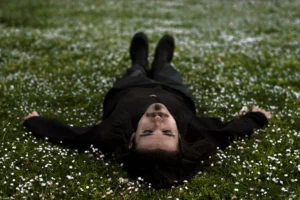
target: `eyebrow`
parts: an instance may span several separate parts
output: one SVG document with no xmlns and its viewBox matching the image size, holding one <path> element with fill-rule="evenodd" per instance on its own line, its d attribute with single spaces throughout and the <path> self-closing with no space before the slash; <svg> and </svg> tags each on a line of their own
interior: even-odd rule
<svg viewBox="0 0 300 200">
<path fill-rule="evenodd" d="M 175 134 L 174 134 L 170 131 L 166 133 L 167 132 L 162 131 L 162 134 L 170 137 L 175 137 Z M 143 133 L 139 136 L 141 137 L 150 136 L 148 135 L 153 135 L 152 131 L 151 133 Z"/>
</svg>

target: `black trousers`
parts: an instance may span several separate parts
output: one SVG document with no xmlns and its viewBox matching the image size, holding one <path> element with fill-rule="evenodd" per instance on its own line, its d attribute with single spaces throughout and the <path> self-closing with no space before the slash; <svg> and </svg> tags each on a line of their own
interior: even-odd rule
<svg viewBox="0 0 300 200">
<path fill-rule="evenodd" d="M 179 92 L 183 94 L 191 100 L 192 100 L 192 94 L 190 90 L 184 85 L 179 73 L 170 63 L 162 62 L 157 61 L 153 66 L 149 74 L 148 74 L 141 65 L 136 64 L 130 67 L 120 80 L 115 83 L 112 90 L 117 89 L 125 89 L 131 87 L 147 87 L 151 86 L 160 85 L 165 86 Z"/>
</svg>

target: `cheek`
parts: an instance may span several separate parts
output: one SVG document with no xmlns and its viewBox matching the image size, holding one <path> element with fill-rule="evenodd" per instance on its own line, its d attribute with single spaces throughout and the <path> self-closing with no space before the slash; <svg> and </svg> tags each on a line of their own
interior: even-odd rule
<svg viewBox="0 0 300 200">
<path fill-rule="evenodd" d="M 147 123 L 147 119 L 144 117 L 142 117 L 139 121 L 137 125 L 137 130 L 141 130 Z"/>
<path fill-rule="evenodd" d="M 172 119 L 172 123 L 171 121 L 172 126 L 176 127 L 177 130 L 177 124 L 175 120 L 176 119 Z"/>
</svg>

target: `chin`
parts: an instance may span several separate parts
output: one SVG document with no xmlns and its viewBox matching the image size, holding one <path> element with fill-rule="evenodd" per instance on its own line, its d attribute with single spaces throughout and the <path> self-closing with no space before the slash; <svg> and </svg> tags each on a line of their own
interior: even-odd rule
<svg viewBox="0 0 300 200">
<path fill-rule="evenodd" d="M 154 103 L 152 104 L 148 107 L 152 110 L 156 111 L 160 111 L 167 110 L 166 106 L 164 104 L 160 103 Z"/>
<path fill-rule="evenodd" d="M 152 104 L 146 109 L 145 114 L 147 113 L 149 114 L 157 112 L 167 114 L 169 115 L 170 113 L 164 104 L 158 103 L 154 103 Z"/>
</svg>

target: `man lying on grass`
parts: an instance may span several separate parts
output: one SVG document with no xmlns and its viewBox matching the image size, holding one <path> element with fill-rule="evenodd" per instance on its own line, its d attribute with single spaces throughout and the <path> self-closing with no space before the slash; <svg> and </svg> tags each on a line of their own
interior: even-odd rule
<svg viewBox="0 0 300 200">
<path fill-rule="evenodd" d="M 235 137 L 242 137 L 251 135 L 255 129 L 259 129 L 266 125 L 272 114 L 255 106 L 251 111 L 238 119 L 225 123 L 216 118 L 196 117 L 195 107 L 190 90 L 183 84 L 179 73 L 171 64 L 175 47 L 173 37 L 166 35 L 160 39 L 155 51 L 155 57 L 150 71 L 148 67 L 148 41 L 146 35 L 142 33 L 138 33 L 133 36 L 130 48 L 130 54 L 132 65 L 123 76 L 106 95 L 103 105 L 102 123 L 89 127 L 78 128 L 68 126 L 54 120 L 40 117 L 37 112 L 33 112 L 24 118 L 24 124 L 33 135 L 43 138 L 47 137 L 49 141 L 81 150 L 86 150 L 92 145 L 104 152 L 114 155 L 117 161 L 122 163 L 129 176 L 134 178 L 141 177 L 147 182 L 151 183 L 153 187 L 158 188 L 167 187 L 191 178 L 201 170 L 209 156 L 213 155 L 218 147 L 222 149 L 226 148 Z"/>
</svg>

